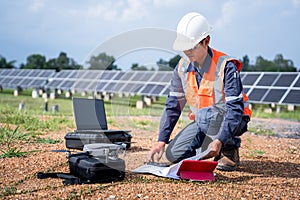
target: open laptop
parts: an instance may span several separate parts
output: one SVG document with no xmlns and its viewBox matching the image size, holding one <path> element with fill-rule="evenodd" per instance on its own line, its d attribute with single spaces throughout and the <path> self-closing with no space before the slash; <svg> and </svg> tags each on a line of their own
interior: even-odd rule
<svg viewBox="0 0 300 200">
<path fill-rule="evenodd" d="M 77 149 L 82 150 L 86 144 L 103 143 L 126 144 L 126 148 L 130 148 L 131 144 L 131 140 L 132 136 L 128 133 L 131 131 L 121 130 L 108 130 L 107 122 L 104 104 L 103 100 L 98 99 L 78 98 L 73 98 L 73 111 L 75 120 L 76 128 L 75 132 L 70 132 L 65 135 L 66 147 L 70 149 Z"/>
<path fill-rule="evenodd" d="M 76 127 L 75 133 L 96 133 L 101 131 L 102 132 L 108 132 L 121 131 L 128 132 L 130 131 L 120 130 L 108 130 L 106 115 L 104 104 L 104 101 L 100 99 L 78 98 L 73 98 L 73 109 Z"/>
</svg>

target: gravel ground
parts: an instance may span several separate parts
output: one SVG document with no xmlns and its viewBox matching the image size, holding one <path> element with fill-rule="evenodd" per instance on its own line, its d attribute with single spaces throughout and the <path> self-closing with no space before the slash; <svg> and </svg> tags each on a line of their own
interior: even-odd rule
<svg viewBox="0 0 300 200">
<path fill-rule="evenodd" d="M 250 127 L 256 132 L 269 130 L 276 136 L 264 136 L 258 135 L 253 132 L 248 132 L 242 136 L 242 145 L 240 149 L 241 165 L 235 172 L 224 172 L 216 170 L 216 182 L 203 182 L 181 181 L 161 178 L 150 175 L 133 174 L 129 171 L 143 164 L 148 151 L 155 142 L 157 135 L 157 130 L 149 131 L 148 124 L 131 128 L 134 142 L 125 157 L 121 156 L 126 162 L 126 175 L 124 180 L 118 182 L 98 184 L 72 185 L 64 186 L 61 179 L 50 178 L 46 179 L 37 179 L 36 174 L 40 172 L 68 172 L 68 166 L 66 157 L 64 153 L 54 153 L 49 151 L 55 149 L 64 149 L 64 136 L 68 130 L 64 130 L 54 133 L 49 133 L 43 136 L 55 139 L 62 139 L 60 143 L 52 145 L 20 142 L 18 146 L 22 147 L 22 151 L 39 150 L 23 158 L 5 158 L 0 160 L 0 168 L 1 172 L 0 181 L 0 198 L 5 199 L 244 199 L 300 199 L 300 142 L 299 137 L 300 123 L 285 120 L 269 119 L 253 119 L 250 123 Z M 122 119 L 118 119 L 119 124 L 127 124 Z M 143 119 L 135 118 L 135 123 Z M 154 121 L 159 119 L 154 118 L 146 120 Z M 183 128 L 178 125 L 178 129 Z"/>
</svg>

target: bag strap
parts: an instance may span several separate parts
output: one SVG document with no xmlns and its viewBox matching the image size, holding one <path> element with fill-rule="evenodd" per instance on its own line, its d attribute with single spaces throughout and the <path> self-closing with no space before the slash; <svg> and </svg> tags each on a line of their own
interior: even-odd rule
<svg viewBox="0 0 300 200">
<path fill-rule="evenodd" d="M 82 178 L 80 178 L 69 173 L 59 173 L 61 172 L 48 173 L 38 172 L 37 174 L 37 178 L 41 179 L 52 178 L 57 178 L 64 179 L 63 182 L 64 185 L 68 185 L 83 184 L 91 184 L 100 183 L 104 183 L 121 180 L 117 178 L 119 177 L 103 179 L 99 180 L 90 180 Z"/>
<path fill-rule="evenodd" d="M 73 175 L 69 173 L 59 173 L 61 172 L 48 173 L 38 172 L 37 174 L 37 178 L 41 179 L 52 178 L 57 178 L 64 179 L 63 182 L 64 185 L 84 184 L 87 184 L 94 183 L 94 182 L 87 180 L 82 179 Z"/>
</svg>

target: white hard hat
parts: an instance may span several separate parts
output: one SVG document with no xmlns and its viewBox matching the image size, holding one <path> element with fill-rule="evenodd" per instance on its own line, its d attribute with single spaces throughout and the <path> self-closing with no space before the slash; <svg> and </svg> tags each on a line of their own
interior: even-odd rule
<svg viewBox="0 0 300 200">
<path fill-rule="evenodd" d="M 182 17 L 184 18 L 182 18 L 179 22 L 177 28 L 177 36 L 175 41 L 173 45 L 173 49 L 177 51 L 184 51 L 192 48 L 209 35 L 213 32 L 213 29 L 209 24 L 206 18 L 200 14 L 195 12 L 191 12 Z"/>
</svg>

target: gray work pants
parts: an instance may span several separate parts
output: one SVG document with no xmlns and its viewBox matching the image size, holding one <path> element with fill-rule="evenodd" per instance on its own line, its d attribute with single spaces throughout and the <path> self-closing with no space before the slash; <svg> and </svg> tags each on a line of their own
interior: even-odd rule
<svg viewBox="0 0 300 200">
<path fill-rule="evenodd" d="M 204 134 L 200 135 L 198 131 L 198 127 L 196 123 L 197 122 L 193 122 L 189 124 L 176 135 L 173 140 L 171 140 L 166 149 L 166 157 L 170 162 L 175 163 L 176 163 L 182 160 L 182 159 L 190 157 L 196 155 L 196 151 L 202 151 L 206 149 L 207 149 L 208 144 L 212 141 L 211 137 L 209 137 Z"/>
</svg>

